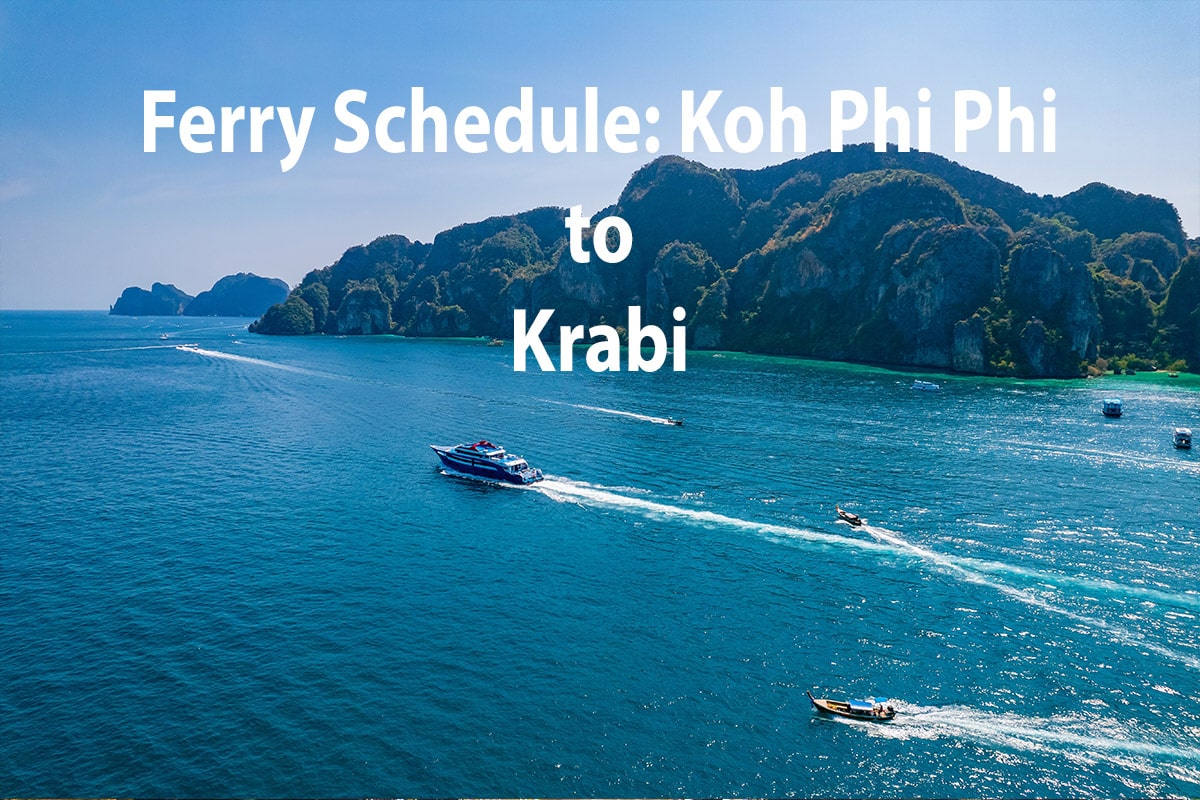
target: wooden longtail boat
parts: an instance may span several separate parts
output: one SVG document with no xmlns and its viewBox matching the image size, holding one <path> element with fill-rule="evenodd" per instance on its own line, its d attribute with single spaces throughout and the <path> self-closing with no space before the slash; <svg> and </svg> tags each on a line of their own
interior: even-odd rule
<svg viewBox="0 0 1200 800">
<path fill-rule="evenodd" d="M 806 692 L 813 706 L 824 713 L 855 719 L 870 721 L 889 721 L 895 717 L 896 711 L 886 698 L 875 698 L 867 700 L 850 700 L 844 701 L 815 698 L 810 692 Z"/>
</svg>

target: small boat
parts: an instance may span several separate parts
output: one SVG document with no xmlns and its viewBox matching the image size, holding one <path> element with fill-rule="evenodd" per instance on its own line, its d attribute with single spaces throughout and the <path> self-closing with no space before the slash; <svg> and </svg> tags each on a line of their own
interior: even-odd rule
<svg viewBox="0 0 1200 800">
<path fill-rule="evenodd" d="M 489 341 L 487 346 L 492 347 L 500 347 L 505 345 L 504 340 L 498 338 L 494 338 Z"/>
<path fill-rule="evenodd" d="M 1179 374 L 1178 372 L 1172 371 L 1167 373 L 1169 378 L 1178 378 Z"/>
<path fill-rule="evenodd" d="M 830 714 L 849 718 L 870 721 L 889 721 L 895 717 L 896 711 L 887 698 L 874 698 L 866 700 L 850 700 L 844 701 L 814 698 L 811 692 L 806 692 L 813 706 L 822 712 Z"/>
<path fill-rule="evenodd" d="M 915 380 L 912 385 L 912 389 L 923 391 L 938 391 L 941 389 L 940 385 L 932 382 L 919 380 Z"/>
<path fill-rule="evenodd" d="M 504 449 L 486 440 L 481 440 L 475 443 L 452 446 L 431 446 L 446 467 L 452 471 L 520 485 L 528 484 L 543 480 L 544 476 L 541 470 L 531 468 L 523 457 L 507 454 Z"/>
<path fill-rule="evenodd" d="M 159 336 L 160 340 L 168 340 L 170 336 L 166 333 L 164 333 Z"/>
<path fill-rule="evenodd" d="M 1181 449 L 1191 449 L 1192 445 L 1192 431 L 1188 428 L 1180 427 L 1174 429 L 1173 436 L 1174 447 Z"/>
<path fill-rule="evenodd" d="M 846 511 L 837 506 L 836 508 L 837 514 L 840 520 L 844 521 L 851 525 L 856 527 L 864 524 L 864 520 L 860 516 Z"/>
<path fill-rule="evenodd" d="M 680 418 L 668 417 L 665 424 L 670 425 L 679 426 L 683 426 L 684 420 Z"/>
<path fill-rule="evenodd" d="M 1108 398 L 1103 400 L 1102 405 L 1102 413 L 1105 417 L 1114 418 L 1118 418 L 1122 416 L 1122 401 L 1118 398 Z"/>
</svg>

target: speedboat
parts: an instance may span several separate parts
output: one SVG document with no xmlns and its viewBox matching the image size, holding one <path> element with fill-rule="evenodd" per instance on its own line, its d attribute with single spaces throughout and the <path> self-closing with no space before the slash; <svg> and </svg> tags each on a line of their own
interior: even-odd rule
<svg viewBox="0 0 1200 800">
<path fill-rule="evenodd" d="M 452 446 L 443 446 L 431 445 L 445 466 L 452 471 L 520 485 L 529 484 L 543 479 L 542 470 L 531 468 L 524 458 L 506 453 L 504 449 L 486 440 L 481 440 L 475 443 Z"/>
<path fill-rule="evenodd" d="M 1105 417 L 1118 418 L 1122 416 L 1122 401 L 1118 398 L 1105 398 L 1102 403 L 1102 413 Z"/>
<path fill-rule="evenodd" d="M 815 698 L 810 692 L 806 692 L 813 706 L 822 712 L 838 716 L 867 721 L 889 721 L 895 717 L 896 711 L 887 698 L 873 698 L 866 700 L 853 699 L 844 701 Z"/>
<path fill-rule="evenodd" d="M 913 380 L 912 389 L 923 391 L 939 391 L 941 387 L 937 384 L 932 382 L 920 380 Z"/>
<path fill-rule="evenodd" d="M 683 426 L 684 420 L 680 418 L 668 417 L 665 424 L 677 426 Z"/>
<path fill-rule="evenodd" d="M 851 525 L 856 527 L 864 524 L 864 520 L 860 516 L 846 511 L 837 506 L 836 508 L 837 514 L 840 520 L 844 521 Z"/>
<path fill-rule="evenodd" d="M 1189 428 L 1179 427 L 1174 430 L 1173 437 L 1174 447 L 1181 449 L 1190 449 L 1192 446 L 1192 432 Z"/>
</svg>

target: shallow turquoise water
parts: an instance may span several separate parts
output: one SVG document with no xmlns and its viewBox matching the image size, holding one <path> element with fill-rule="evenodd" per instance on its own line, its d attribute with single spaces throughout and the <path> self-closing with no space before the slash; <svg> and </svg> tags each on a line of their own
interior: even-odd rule
<svg viewBox="0 0 1200 800">
<path fill-rule="evenodd" d="M 686 374 L 513 373 L 510 350 L 478 342 L 256 337 L 243 321 L 7 312 L 0 316 L 0 505 L 0 795 L 843 796 L 1107 796 L 1200 793 L 1200 452 L 1173 449 L 1172 427 L 1200 428 L 1200 379 L 1148 376 L 1065 383 L 934 376 L 942 392 L 913 392 L 911 374 L 868 367 L 692 351 Z M 443 475 L 429 446 L 487 437 L 525 456 L 550 477 L 533 488 L 502 487 Z M 891 695 L 902 714 L 882 726 L 815 717 L 803 692 L 834 696 Z M 1127 414 L 1114 422 L 1098 414 L 1101 397 L 1121 395 Z M 834 522 L 836 502 L 868 518 L 863 530 Z M 682 415 L 683 428 L 655 421 Z"/>
</svg>

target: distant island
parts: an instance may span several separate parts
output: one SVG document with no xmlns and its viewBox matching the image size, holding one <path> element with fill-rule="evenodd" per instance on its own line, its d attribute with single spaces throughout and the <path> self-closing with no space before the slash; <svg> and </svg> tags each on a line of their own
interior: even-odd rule
<svg viewBox="0 0 1200 800">
<path fill-rule="evenodd" d="M 630 304 L 643 307 L 643 321 L 669 327 L 674 306 L 685 308 L 689 347 L 796 355 L 994 375 L 1069 377 L 1119 368 L 1200 369 L 1200 239 L 1186 240 L 1177 211 L 1165 200 L 1093 183 L 1062 197 L 1041 196 L 933 154 L 885 152 L 863 144 L 756 170 L 716 169 L 675 156 L 660 157 L 635 173 L 614 205 L 592 216 L 620 215 L 633 229 L 633 251 L 621 264 L 575 263 L 568 250 L 563 208 L 542 208 L 458 226 L 438 234 L 430 245 L 392 234 L 349 249 L 335 264 L 310 272 L 283 302 L 268 309 L 249 329 L 264 334 L 299 335 L 314 333 L 511 337 L 514 309 L 556 308 L 554 326 L 622 321 Z"/>
<path fill-rule="evenodd" d="M 289 285 L 281 279 L 260 277 L 251 273 L 239 273 L 221 278 L 211 288 L 194 297 L 169 284 L 154 283 L 149 291 L 136 287 L 128 287 L 110 308 L 110 315 L 143 316 L 211 316 L 258 317 L 273 306 L 284 301 L 289 294 Z"/>
</svg>

